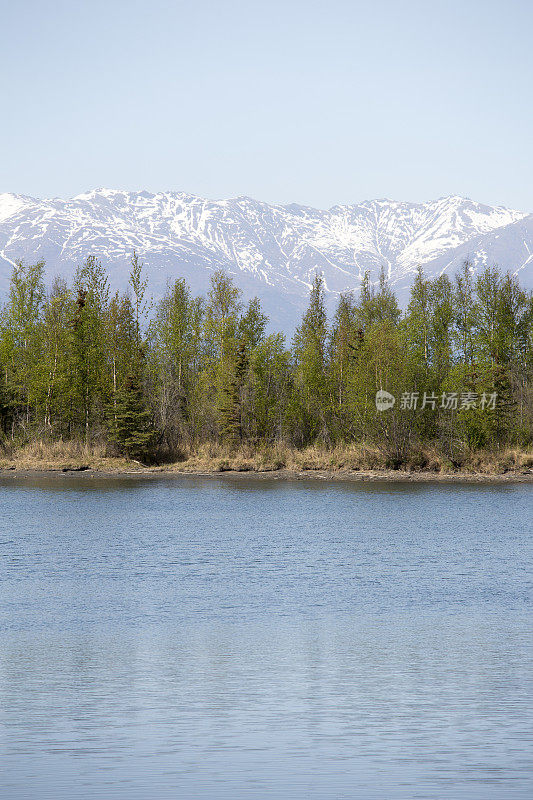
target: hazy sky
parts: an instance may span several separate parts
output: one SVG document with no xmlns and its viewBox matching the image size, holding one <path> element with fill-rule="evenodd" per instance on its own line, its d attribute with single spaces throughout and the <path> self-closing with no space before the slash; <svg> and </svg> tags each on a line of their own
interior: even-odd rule
<svg viewBox="0 0 533 800">
<path fill-rule="evenodd" d="M 397 0 L 322 0 L 185 2 L 121 0 L 0 0 L 1 61 L 0 190 L 36 195 L 68 197 L 92 187 L 185 191 L 213 198 L 246 195 L 274 202 L 300 202 L 321 207 L 379 197 L 419 201 L 457 193 L 480 201 L 533 211 L 532 135 L 533 131 L 533 0 Z"/>
</svg>

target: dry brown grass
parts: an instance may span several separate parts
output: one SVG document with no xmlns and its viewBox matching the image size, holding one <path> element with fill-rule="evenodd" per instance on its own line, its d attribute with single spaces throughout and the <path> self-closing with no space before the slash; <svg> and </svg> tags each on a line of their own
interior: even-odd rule
<svg viewBox="0 0 533 800">
<path fill-rule="evenodd" d="M 0 458 L 0 468 L 5 469 L 36 470 L 77 470 L 81 469 L 118 470 L 135 467 L 135 462 L 130 462 L 123 458 L 117 457 L 104 445 L 98 444 L 87 444 L 83 442 L 58 440 L 53 442 L 39 439 L 18 448 L 13 448 L 8 445 L 4 445 L 4 451 Z"/>
<path fill-rule="evenodd" d="M 533 468 L 533 452 L 530 450 L 522 450 L 515 448 L 508 448 L 497 452 L 480 451 L 470 454 L 464 465 L 465 471 L 474 472 L 482 472 L 495 475 L 504 474 L 511 472 L 520 472 L 527 471 Z"/>
<path fill-rule="evenodd" d="M 194 452 L 186 454 L 184 460 L 168 466 L 168 470 L 186 472 L 219 472 L 230 471 L 243 472 L 247 471 L 262 472 L 281 470 L 300 472 L 309 471 L 341 472 L 385 470 L 391 471 L 390 459 L 377 445 L 363 444 L 339 445 L 329 449 L 312 446 L 299 450 L 280 444 L 263 447 L 255 450 L 247 446 L 233 451 L 215 444 L 202 445 Z M 513 449 L 497 452 L 481 451 L 473 453 L 463 453 L 459 461 L 455 464 L 435 447 L 426 446 L 413 449 L 400 466 L 401 470 L 411 472 L 428 472 L 445 475 L 463 472 L 473 474 L 499 475 L 509 472 L 522 472 L 533 468 L 533 452 Z"/>
<path fill-rule="evenodd" d="M 360 443 L 340 445 L 329 449 L 313 446 L 298 450 L 279 443 L 257 448 L 245 445 L 235 450 L 215 443 L 204 443 L 193 451 L 185 452 L 181 460 L 164 466 L 149 468 L 155 471 L 195 473 L 213 473 L 229 471 L 261 473 L 282 470 L 297 472 L 332 472 L 345 473 L 354 472 L 391 471 L 390 460 L 386 452 L 375 445 Z M 17 449 L 5 444 L 0 455 L 0 469 L 37 470 L 68 470 L 91 469 L 110 472 L 146 469 L 145 464 L 119 457 L 105 445 L 60 440 L 53 442 L 36 440 Z M 533 451 L 513 448 L 495 452 L 484 451 L 464 452 L 454 464 L 434 446 L 414 447 L 400 466 L 400 470 L 415 473 L 454 474 L 458 473 L 496 475 L 533 471 Z"/>
<path fill-rule="evenodd" d="M 356 471 L 391 470 L 388 455 L 375 445 L 363 444 L 340 445 L 329 449 L 312 446 L 299 450 L 280 444 L 262 447 L 255 450 L 246 446 L 233 451 L 212 443 L 200 446 L 195 452 L 186 453 L 183 460 L 167 467 L 171 471 L 194 472 L 252 471 L 265 472 L 284 469 L 299 472 L 308 471 L 347 472 Z M 519 472 L 533 467 L 533 455 L 530 451 L 508 450 L 496 453 L 486 451 L 462 455 L 460 462 L 454 465 L 447 456 L 430 446 L 415 448 L 399 467 L 404 471 L 449 474 L 457 472 L 480 473 L 493 475 L 513 471 Z"/>
</svg>

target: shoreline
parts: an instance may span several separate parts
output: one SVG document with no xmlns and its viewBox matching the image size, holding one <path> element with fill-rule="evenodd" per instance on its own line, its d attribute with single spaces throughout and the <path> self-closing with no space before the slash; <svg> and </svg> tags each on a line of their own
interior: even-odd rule
<svg viewBox="0 0 533 800">
<path fill-rule="evenodd" d="M 286 469 L 268 470 L 236 470 L 228 469 L 216 471 L 188 470 L 180 470 L 175 468 L 134 466 L 102 469 L 91 467 L 74 467 L 59 466 L 38 468 L 32 467 L 0 467 L 0 478 L 49 477 L 73 477 L 113 479 L 124 477 L 145 479 L 193 478 L 204 478 L 261 480 L 356 482 L 419 483 L 460 483 L 469 484 L 484 483 L 488 484 L 501 483 L 533 483 L 533 470 L 513 471 L 499 474 L 489 473 L 457 472 L 445 473 L 428 471 L 378 470 L 329 470 L 317 469 L 295 470 Z"/>
</svg>

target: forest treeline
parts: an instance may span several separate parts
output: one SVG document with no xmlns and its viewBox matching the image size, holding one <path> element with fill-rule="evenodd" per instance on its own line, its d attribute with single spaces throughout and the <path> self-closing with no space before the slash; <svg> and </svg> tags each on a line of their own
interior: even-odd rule
<svg viewBox="0 0 533 800">
<path fill-rule="evenodd" d="M 180 459 L 209 441 L 230 451 L 243 445 L 256 449 L 279 443 L 298 449 L 313 444 L 328 449 L 340 443 L 366 442 L 380 449 L 385 465 L 400 466 L 422 445 L 435 446 L 454 463 L 467 451 L 530 446 L 533 440 L 533 297 L 512 277 L 489 267 L 475 279 L 467 263 L 452 281 L 446 274 L 429 281 L 420 269 L 413 283 L 408 307 L 403 314 L 383 273 L 377 286 L 366 275 L 357 296 L 341 294 L 333 319 L 327 319 L 323 279 L 317 274 L 310 292 L 309 305 L 289 346 L 282 334 L 270 334 L 258 299 L 242 304 L 240 291 L 225 272 L 214 271 L 206 297 L 193 297 L 184 279 L 178 278 L 155 306 L 149 301 L 141 261 L 133 254 L 128 292 L 112 294 L 104 266 L 92 255 L 78 269 L 71 285 L 58 277 L 47 291 L 44 282 L 44 264 L 19 265 L 13 270 L 8 297 L 0 312 L 0 423 L 4 447 L 14 447 L 35 440 L 72 440 L 103 443 L 118 453 L 153 463 Z M 390 393 L 397 400 L 389 410 L 377 411 L 375 399 L 378 389 Z"/>
</svg>

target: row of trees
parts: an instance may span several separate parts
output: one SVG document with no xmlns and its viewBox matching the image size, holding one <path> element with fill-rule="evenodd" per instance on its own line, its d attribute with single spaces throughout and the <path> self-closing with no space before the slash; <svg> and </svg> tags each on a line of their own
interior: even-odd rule
<svg viewBox="0 0 533 800">
<path fill-rule="evenodd" d="M 148 300 L 140 261 L 134 253 L 128 293 L 112 295 L 104 267 L 92 256 L 78 269 L 71 287 L 58 278 L 47 293 L 43 280 L 44 264 L 20 265 L 13 271 L 8 298 L 0 314 L 0 417 L 3 436 L 16 442 L 42 436 L 112 442 L 127 455 L 155 459 L 172 458 L 207 441 L 225 442 L 230 449 L 244 442 L 256 446 L 281 440 L 294 447 L 364 440 L 378 443 L 391 463 L 400 463 L 410 448 L 421 443 L 435 443 L 451 457 L 462 448 L 498 447 L 512 443 L 527 445 L 533 441 L 533 298 L 511 277 L 488 268 L 475 280 L 467 263 L 452 282 L 446 274 L 429 281 L 420 270 L 413 285 L 408 309 L 403 314 L 383 274 L 375 287 L 366 275 L 357 297 L 341 294 L 333 321 L 328 323 L 322 278 L 317 274 L 311 290 L 309 304 L 289 349 L 282 334 L 268 334 L 267 321 L 256 298 L 243 306 L 240 292 L 226 273 L 214 271 L 207 297 L 193 297 L 183 278 L 175 281 L 154 308 Z M 376 391 L 385 390 L 397 398 L 393 407 L 381 412 L 375 408 Z"/>
</svg>

